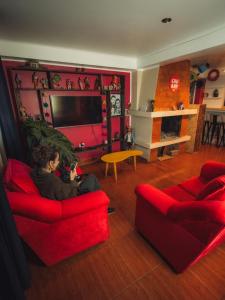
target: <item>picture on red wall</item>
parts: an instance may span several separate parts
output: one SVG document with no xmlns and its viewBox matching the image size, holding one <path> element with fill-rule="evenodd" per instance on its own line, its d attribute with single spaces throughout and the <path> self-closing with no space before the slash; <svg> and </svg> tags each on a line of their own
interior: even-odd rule
<svg viewBox="0 0 225 300">
<path fill-rule="evenodd" d="M 120 94 L 112 94 L 110 95 L 111 111 L 111 116 L 120 116 L 121 114 L 121 99 Z"/>
</svg>

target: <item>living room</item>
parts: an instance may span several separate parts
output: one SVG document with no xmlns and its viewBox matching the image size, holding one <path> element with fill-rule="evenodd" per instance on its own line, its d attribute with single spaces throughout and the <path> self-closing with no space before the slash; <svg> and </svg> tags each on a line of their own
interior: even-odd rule
<svg viewBox="0 0 225 300">
<path fill-rule="evenodd" d="M 20 238 L 22 258 L 19 262 L 15 259 L 17 252 L 13 255 L 3 251 L 0 256 L 5 266 L 5 292 L 19 299 L 191 299 L 223 299 L 225 295 L 224 282 L 225 274 L 224 217 L 223 194 L 216 195 L 214 200 L 195 201 L 194 208 L 202 213 L 188 212 L 196 217 L 188 224 L 189 216 L 185 215 L 187 202 L 202 199 L 203 181 L 207 188 L 215 173 L 220 180 L 216 188 L 221 189 L 221 179 L 224 175 L 225 152 L 224 87 L 225 52 L 224 2 L 219 0 L 213 3 L 206 1 L 184 3 L 174 0 L 172 4 L 161 0 L 158 4 L 131 1 L 128 15 L 127 3 L 106 3 L 101 0 L 90 3 L 81 2 L 53 5 L 50 0 L 42 4 L 24 1 L 24 7 L 3 0 L 2 32 L 0 36 L 0 48 L 1 62 L 0 162 L 1 170 L 8 170 L 4 180 L 7 198 L 1 192 L 1 199 L 5 198 L 3 218 L 9 225 L 12 213 Z M 51 200 L 48 208 L 35 194 L 12 197 L 13 189 L 6 182 L 18 172 L 20 165 L 9 164 L 10 159 L 21 161 L 27 165 L 31 151 L 26 149 L 22 126 L 27 120 L 35 125 L 44 120 L 49 128 L 65 135 L 73 147 L 81 172 L 95 174 L 101 184 L 101 191 L 95 192 L 97 196 L 82 195 L 77 197 L 77 203 L 81 203 L 79 209 L 69 200 L 57 201 Z M 100 159 L 105 155 L 134 150 L 140 152 L 133 170 L 133 157 L 119 158 L 117 162 L 109 162 L 106 176 L 106 162 Z M 128 146 L 126 135 L 130 129 L 135 140 Z M 87 210 L 88 222 L 81 219 L 81 209 Z M 116 208 L 114 214 L 106 214 L 106 205 Z M 75 101 L 79 104 L 79 110 L 71 115 Z M 65 216 L 57 218 L 59 204 Z M 14 279 L 16 285 L 11 286 L 8 276 Z M 30 207 L 32 198 L 38 207 Z M 104 237 L 96 233 L 104 228 Z M 181 202 L 177 208 L 173 201 Z M 171 131 L 176 131 L 175 136 L 171 136 Z M 9 256 L 4 262 L 5 253 Z M 6 209 L 10 204 L 12 211 Z M 33 188 L 30 181 L 29 189 Z M 168 219 L 164 217 L 166 211 Z"/>
</svg>

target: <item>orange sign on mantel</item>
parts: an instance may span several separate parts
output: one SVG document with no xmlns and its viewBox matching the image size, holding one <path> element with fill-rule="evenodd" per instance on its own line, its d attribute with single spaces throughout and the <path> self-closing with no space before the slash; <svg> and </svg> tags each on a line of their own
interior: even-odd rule
<svg viewBox="0 0 225 300">
<path fill-rule="evenodd" d="M 180 85 L 180 79 L 176 76 L 172 76 L 169 81 L 169 87 L 173 92 L 177 91 Z"/>
</svg>

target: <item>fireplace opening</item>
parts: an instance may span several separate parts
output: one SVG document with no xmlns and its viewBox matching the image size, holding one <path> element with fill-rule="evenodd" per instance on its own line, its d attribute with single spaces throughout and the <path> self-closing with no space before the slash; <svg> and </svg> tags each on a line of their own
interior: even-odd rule
<svg viewBox="0 0 225 300">
<path fill-rule="evenodd" d="M 161 130 L 161 141 L 165 140 L 169 140 L 174 138 L 179 137 L 181 126 L 181 124 L 182 116 L 171 116 L 167 117 L 163 117 L 162 119 Z"/>
</svg>

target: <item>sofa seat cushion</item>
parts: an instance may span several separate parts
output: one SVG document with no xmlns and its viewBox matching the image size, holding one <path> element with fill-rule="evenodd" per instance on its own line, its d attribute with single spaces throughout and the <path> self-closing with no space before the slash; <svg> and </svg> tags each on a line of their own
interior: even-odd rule
<svg viewBox="0 0 225 300">
<path fill-rule="evenodd" d="M 165 192 L 165 193 L 178 201 L 191 201 L 195 200 L 195 197 L 191 194 L 185 191 L 185 190 L 178 186 L 171 186 L 171 187 L 164 189 L 163 192 Z"/>
<path fill-rule="evenodd" d="M 200 192 L 197 197 L 198 200 L 201 200 L 209 196 L 219 190 L 224 188 L 225 186 L 225 175 L 221 176 L 220 176 L 213 179 L 206 184 Z"/>
<path fill-rule="evenodd" d="M 207 181 L 206 181 L 200 177 L 192 177 L 190 179 L 179 184 L 178 186 L 184 190 L 188 193 L 189 193 L 196 198 L 198 197 L 199 191 L 203 190 L 207 183 Z"/>
</svg>

